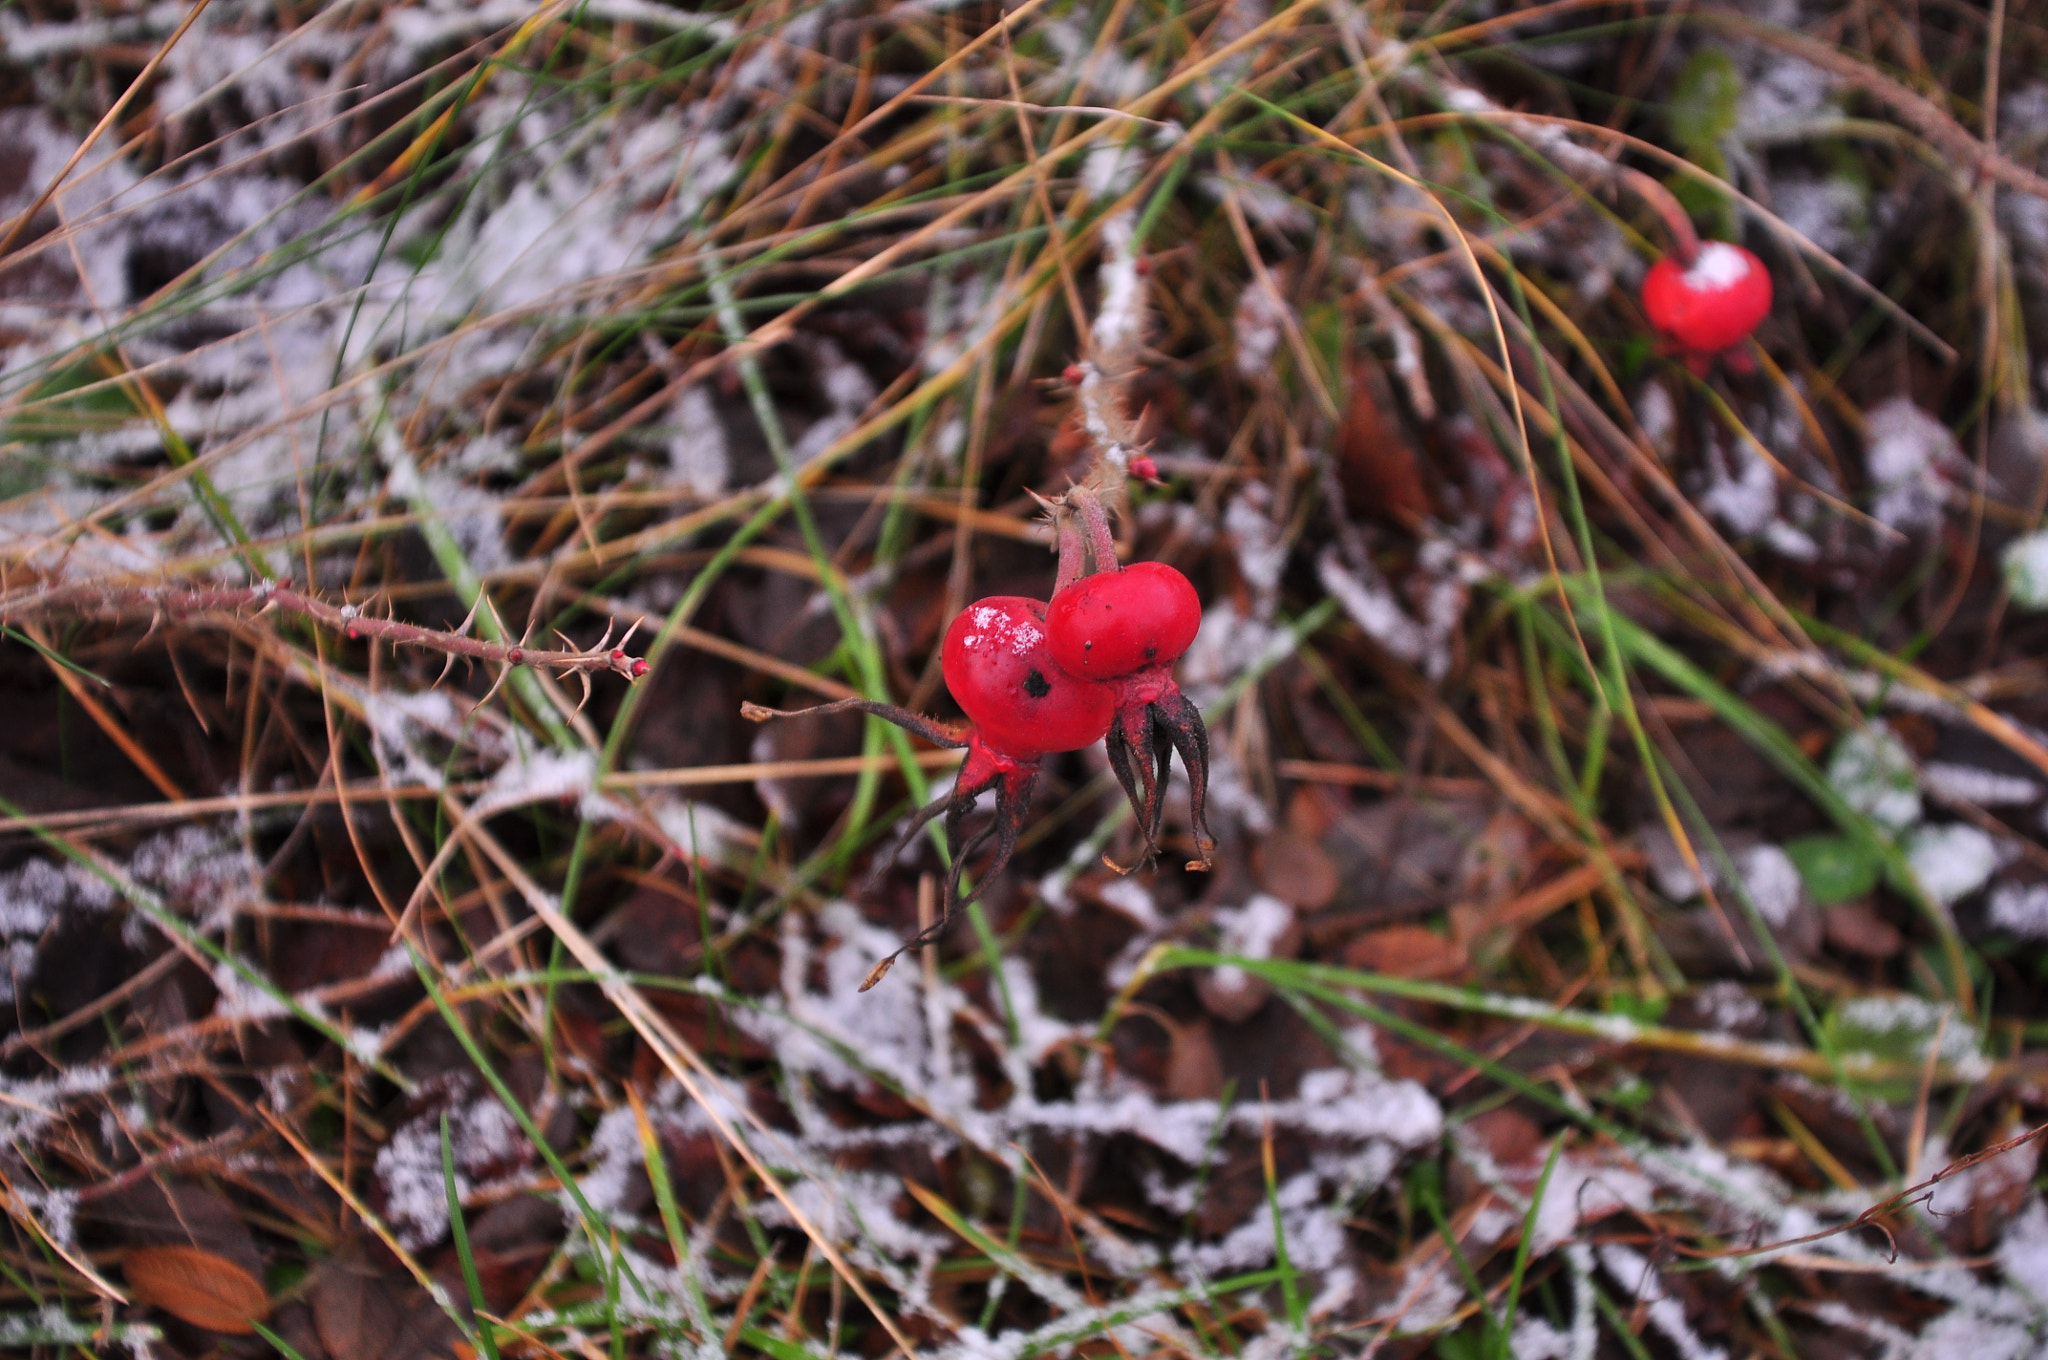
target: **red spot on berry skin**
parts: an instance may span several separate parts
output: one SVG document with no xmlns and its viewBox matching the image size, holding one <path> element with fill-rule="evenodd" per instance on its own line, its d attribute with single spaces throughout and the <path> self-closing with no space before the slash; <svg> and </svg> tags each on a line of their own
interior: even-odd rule
<svg viewBox="0 0 2048 1360">
<path fill-rule="evenodd" d="M 1070 364 L 1062 370 L 1062 380 L 1070 386 L 1079 386 L 1085 378 L 1086 373 L 1080 364 Z"/>
<path fill-rule="evenodd" d="M 632 663 L 630 670 L 633 679 L 638 679 L 644 677 L 650 668 L 647 660 L 643 658 L 636 658 Z"/>
<path fill-rule="evenodd" d="M 1202 616 L 1199 597 L 1183 573 L 1157 562 L 1137 562 L 1126 568 L 1085 577 L 1060 590 L 1046 610 L 1046 630 L 1053 659 L 1070 674 L 1098 681 L 1116 679 L 1150 667 L 1165 668 L 1185 652 L 1197 634 Z"/>
<path fill-rule="evenodd" d="M 1689 268 L 1668 257 L 1655 263 L 1645 276 L 1641 299 L 1649 323 L 1687 355 L 1711 355 L 1733 348 L 1748 337 L 1771 309 L 1773 292 L 1769 271 L 1758 257 L 1740 246 L 1718 241 L 1705 243 Z"/>
<path fill-rule="evenodd" d="M 510 665 L 517 666 L 523 663 L 524 657 L 523 649 L 514 646 L 507 654 L 507 660 Z"/>
<path fill-rule="evenodd" d="M 990 750 L 1017 761 L 1031 761 L 1046 753 L 1079 749 L 1099 740 L 1109 729 L 1115 699 L 1109 690 L 1061 670 L 1048 649 L 1044 603 L 1021 597 L 987 597 L 967 607 L 950 624 L 942 648 L 942 669 L 949 691 L 974 723 L 979 741 Z"/>
</svg>

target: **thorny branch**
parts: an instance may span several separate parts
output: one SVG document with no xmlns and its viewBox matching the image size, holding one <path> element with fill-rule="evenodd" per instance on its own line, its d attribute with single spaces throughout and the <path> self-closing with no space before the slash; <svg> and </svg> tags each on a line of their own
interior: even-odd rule
<svg viewBox="0 0 2048 1360">
<path fill-rule="evenodd" d="M 358 604 L 338 604 L 294 589 L 287 578 L 250 587 L 94 586 L 0 597 L 0 625 L 55 612 L 109 616 L 149 614 L 152 632 L 167 619 L 182 620 L 191 616 L 226 614 L 259 617 L 276 612 L 316 623 L 353 640 L 368 637 L 445 654 L 450 667 L 459 658 L 503 668 L 499 680 L 514 667 L 527 666 L 576 676 L 584 682 L 586 701 L 590 676 L 610 672 L 634 682 L 646 675 L 650 663 L 623 650 L 638 626 L 636 621 L 614 643 L 611 623 L 594 647 L 552 649 L 489 641 L 470 635 L 481 600 L 455 631 L 434 629 L 371 613 Z"/>
</svg>

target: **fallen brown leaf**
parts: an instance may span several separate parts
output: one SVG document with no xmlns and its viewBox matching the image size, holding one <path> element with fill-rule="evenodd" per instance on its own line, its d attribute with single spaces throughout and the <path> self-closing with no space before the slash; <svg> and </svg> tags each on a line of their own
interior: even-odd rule
<svg viewBox="0 0 2048 1360">
<path fill-rule="evenodd" d="M 1416 446 L 1394 413 L 1393 394 L 1378 363 L 1359 357 L 1349 365 L 1349 397 L 1336 443 L 1339 474 L 1347 503 L 1355 514 L 1374 516 L 1405 527 L 1427 518 L 1436 508 Z"/>
<path fill-rule="evenodd" d="M 1453 942 L 1424 927 L 1415 925 L 1396 925 L 1362 933 L 1345 948 L 1344 959 L 1347 966 L 1394 976 L 1431 980 L 1452 978 L 1464 972 L 1468 963 L 1466 952 Z"/>
<path fill-rule="evenodd" d="M 1341 885 L 1336 864 L 1312 836 L 1284 827 L 1271 832 L 1254 852 L 1255 872 L 1264 890 L 1302 910 L 1319 910 L 1335 900 Z"/>
<path fill-rule="evenodd" d="M 135 1299 L 191 1324 L 215 1332 L 237 1335 L 252 1334 L 255 1323 L 268 1318 L 269 1300 L 264 1286 L 249 1271 L 224 1257 L 196 1246 L 167 1245 L 136 1248 L 127 1253 L 123 1262 L 124 1274 Z"/>
<path fill-rule="evenodd" d="M 1868 900 L 1858 899 L 1824 908 L 1820 916 L 1827 943 L 1838 951 L 1874 959 L 1885 959 L 1897 955 L 1905 945 L 1902 931 L 1878 914 Z"/>
</svg>

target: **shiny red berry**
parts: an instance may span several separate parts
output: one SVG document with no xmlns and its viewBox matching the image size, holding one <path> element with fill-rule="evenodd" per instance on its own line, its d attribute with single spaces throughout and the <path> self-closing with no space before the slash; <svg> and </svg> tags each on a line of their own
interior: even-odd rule
<svg viewBox="0 0 2048 1360">
<path fill-rule="evenodd" d="M 1761 259 L 1745 248 L 1726 242 L 1704 242 L 1689 268 L 1668 257 L 1651 266 L 1643 282 L 1642 303 L 1651 326 L 1692 354 L 1713 354 L 1733 347 L 1749 336 L 1770 310 L 1773 294 L 1771 278 Z"/>
<path fill-rule="evenodd" d="M 1093 680 L 1108 680 L 1129 675 L 1148 667 L 1168 665 L 1184 653 L 1196 636 L 1201 620 L 1200 600 L 1188 579 L 1176 569 L 1157 562 L 1137 562 L 1126 568 L 1086 576 L 1059 591 L 1047 609 L 1046 628 L 1054 661 L 1070 674 Z"/>
<path fill-rule="evenodd" d="M 1102 738 L 1110 728 L 1116 697 L 1108 690 L 1060 670 L 1047 646 L 1044 603 L 1021 597 L 987 597 L 965 608 L 948 628 L 942 647 L 942 670 L 949 690 L 974 724 L 981 742 L 993 752 L 1020 761 L 1031 761 L 1044 754 L 1083 748 Z"/>
</svg>

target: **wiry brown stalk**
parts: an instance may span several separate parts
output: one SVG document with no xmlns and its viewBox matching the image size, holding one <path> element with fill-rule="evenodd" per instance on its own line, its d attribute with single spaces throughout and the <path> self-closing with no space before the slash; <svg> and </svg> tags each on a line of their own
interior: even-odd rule
<svg viewBox="0 0 2048 1360">
<path fill-rule="evenodd" d="M 1755 1255 L 1812 1243 L 1871 1226 L 1884 1234 L 1889 1244 L 1889 1261 L 1898 1258 L 1897 1240 L 1882 1220 L 1889 1215 L 1915 1205 L 1929 1205 L 1936 1186 L 1985 1162 L 2018 1149 L 2048 1133 L 2048 1124 L 2041 1125 L 1949 1163 L 1931 1176 L 1874 1204 L 1849 1221 L 1801 1236 L 1737 1247 L 1701 1248 L 1681 1243 L 1669 1244 L 1675 1253 L 1695 1260 L 1722 1260 Z"/>
</svg>

